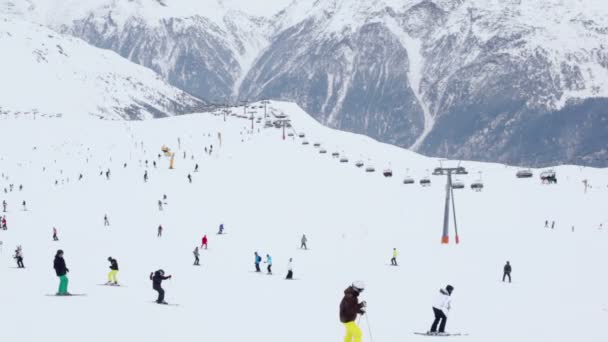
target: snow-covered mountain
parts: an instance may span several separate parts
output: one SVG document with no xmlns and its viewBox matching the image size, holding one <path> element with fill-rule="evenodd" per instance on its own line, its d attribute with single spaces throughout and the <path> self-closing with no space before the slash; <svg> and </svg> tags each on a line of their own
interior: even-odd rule
<svg viewBox="0 0 608 342">
<path fill-rule="evenodd" d="M 168 84 L 160 77 L 150 70 L 121 58 L 113 52 L 93 47 L 79 39 L 60 34 L 40 25 L 29 23 L 17 18 L 1 15 L 0 20 L 0 49 L 2 53 L 2 61 L 0 71 L 3 80 L 0 84 L 0 113 L 7 115 L 79 115 L 86 114 L 111 119 L 138 119 L 169 116 L 191 112 L 201 108 L 203 102 Z"/>
<path fill-rule="evenodd" d="M 70 1 L 36 0 L 2 0 L 4 9 L 84 39 L 93 45 L 113 49 L 126 58 L 157 71 L 170 83 L 196 96 L 213 101 L 253 100 L 271 98 L 295 101 L 321 122 L 335 128 L 366 134 L 379 140 L 410 148 L 431 155 L 526 164 L 573 163 L 607 165 L 608 152 L 603 143 L 608 137 L 605 108 L 608 101 L 608 8 L 603 0 L 296 0 L 274 16 L 271 11 L 264 17 L 249 15 L 219 1 L 139 0 L 125 1 L 103 0 Z"/>
<path fill-rule="evenodd" d="M 344 289 L 358 279 L 368 284 L 360 299 L 368 301 L 367 314 L 360 321 L 364 342 L 441 342 L 445 339 L 414 335 L 428 330 L 433 319 L 432 305 L 439 288 L 452 284 L 455 288 L 446 331 L 468 333 L 467 337 L 446 338 L 445 342 L 603 342 L 608 340 L 608 330 L 602 328 L 608 317 L 608 273 L 602 271 L 606 265 L 608 170 L 571 166 L 555 167 L 559 184 L 542 184 L 537 169 L 533 178 L 517 179 L 516 168 L 498 164 L 463 162 L 470 174 L 457 176 L 467 187 L 454 191 L 460 244 L 441 245 L 446 178 L 428 174 L 440 162 L 363 136 L 325 128 L 293 104 L 273 101 L 267 106 L 270 119 L 287 114 L 295 130 L 307 136 L 282 138 L 281 129 L 263 127 L 242 118 L 205 113 L 150 120 L 122 122 L 99 120 L 75 124 L 70 119 L 0 120 L 0 170 L 0 191 L 14 183 L 14 191 L 3 192 L 0 201 L 7 201 L 8 230 L 0 230 L 2 249 L 0 255 L 0 341 L 90 342 L 125 341 L 161 342 L 198 340 L 216 342 L 319 342 L 343 340 L 344 328 L 337 315 Z M 69 271 L 69 291 L 84 297 L 53 297 L 59 281 L 53 269 L 53 256 L 62 248 Z M 174 277 L 162 283 L 168 302 L 179 306 L 159 306 L 148 274 L 161 268 Z M 255 252 L 273 257 L 273 275 L 253 272 Z M 121 287 L 99 286 L 107 281 L 109 255 L 118 260 Z M 193 251 L 206 233 L 209 249 L 200 249 L 200 266 L 193 266 Z M 501 282 L 502 267 L 508 259 L 513 266 L 513 284 Z M 16 269 L 12 251 L 23 245 L 25 269 Z M 160 152 L 164 144 L 176 152 L 174 169 Z M 293 258 L 295 281 L 284 280 L 289 258 Z M 481 178 L 485 186 L 482 192 L 472 191 L 469 186 Z M 393 247 L 398 249 L 398 267 L 390 266 Z M 308 235 L 308 250 L 299 249 L 302 233 Z M 264 112 L 256 102 L 255 119 L 264 120 Z M 156 203 L 165 193 L 168 197 L 161 212 Z M 428 175 L 431 184 L 426 188 L 417 182 Z M 394 177 L 384 177 L 381 171 L 391 166 Z M 59 242 L 51 239 L 52 227 L 58 228 Z M 454 242 L 454 225 L 450 219 L 450 242 Z M 416 184 L 402 184 L 407 176 L 416 180 Z M 157 226 L 165 228 L 161 237 L 157 237 Z M 356 160 L 363 160 L 365 167 L 355 167 Z M 216 234 L 221 223 L 226 235 Z M 336 152 L 350 160 L 331 157 Z M 112 170 L 108 178 L 99 171 Z M 104 214 L 111 224 L 104 227 Z M 592 186 L 585 191 L 584 179 Z M 213 153 L 204 153 L 213 144 Z M 373 166 L 377 172 L 364 171 Z"/>
</svg>

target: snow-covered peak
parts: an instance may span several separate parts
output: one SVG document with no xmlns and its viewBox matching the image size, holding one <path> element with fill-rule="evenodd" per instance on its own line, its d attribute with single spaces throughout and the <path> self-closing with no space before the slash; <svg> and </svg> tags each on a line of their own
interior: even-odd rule
<svg viewBox="0 0 608 342">
<path fill-rule="evenodd" d="M 168 116 L 192 111 L 200 106 L 201 102 L 180 90 L 171 86 L 150 70 L 126 60 L 111 51 L 95 48 L 78 39 L 62 35 L 42 26 L 24 21 L 13 17 L 0 15 L 0 50 L 10 52 L 3 54 L 3 63 L 0 63 L 0 73 L 5 81 L 0 83 L 0 111 L 4 114 L 35 114 L 85 117 L 89 115 L 113 119 L 142 119 L 161 116 Z"/>
</svg>

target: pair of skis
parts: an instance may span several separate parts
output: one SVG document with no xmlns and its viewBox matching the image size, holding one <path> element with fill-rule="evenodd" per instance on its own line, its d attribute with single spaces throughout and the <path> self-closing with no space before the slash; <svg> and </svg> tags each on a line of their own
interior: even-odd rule
<svg viewBox="0 0 608 342">
<path fill-rule="evenodd" d="M 425 332 L 427 333 L 418 332 L 414 332 L 415 335 L 419 335 L 433 337 L 453 337 L 464 336 L 468 336 L 468 333 L 433 333 Z"/>
</svg>

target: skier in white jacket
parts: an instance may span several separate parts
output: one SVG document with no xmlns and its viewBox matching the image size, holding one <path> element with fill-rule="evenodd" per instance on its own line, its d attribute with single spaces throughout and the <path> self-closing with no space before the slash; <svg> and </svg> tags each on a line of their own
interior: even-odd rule
<svg viewBox="0 0 608 342">
<path fill-rule="evenodd" d="M 288 273 L 286 277 L 286 280 L 292 280 L 293 278 L 293 263 L 292 258 L 290 258 L 287 266 L 288 270 Z"/>
<path fill-rule="evenodd" d="M 452 285 L 447 285 L 445 289 L 440 289 L 439 294 L 436 299 L 433 306 L 433 310 L 435 318 L 431 327 L 429 334 L 441 334 L 445 333 L 445 326 L 447 322 L 447 314 L 451 308 L 451 295 L 454 289 Z M 436 329 L 439 324 L 439 330 Z"/>
</svg>

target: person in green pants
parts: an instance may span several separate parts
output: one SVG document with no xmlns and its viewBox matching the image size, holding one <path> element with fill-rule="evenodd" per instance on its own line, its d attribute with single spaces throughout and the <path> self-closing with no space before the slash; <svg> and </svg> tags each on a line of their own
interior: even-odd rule
<svg viewBox="0 0 608 342">
<path fill-rule="evenodd" d="M 60 280 L 59 288 L 57 294 L 59 296 L 66 296 L 71 294 L 67 291 L 68 285 L 68 281 L 67 274 L 69 270 L 66 266 L 65 261 L 63 257 L 64 252 L 60 249 L 56 253 L 54 261 L 54 267 L 56 274 Z"/>
</svg>

